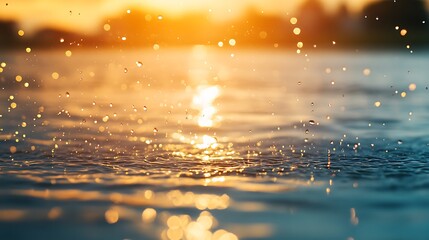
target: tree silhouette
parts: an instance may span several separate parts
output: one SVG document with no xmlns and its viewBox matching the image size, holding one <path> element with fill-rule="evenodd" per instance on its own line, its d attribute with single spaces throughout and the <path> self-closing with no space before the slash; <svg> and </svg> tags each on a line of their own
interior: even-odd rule
<svg viewBox="0 0 429 240">
<path fill-rule="evenodd" d="M 17 30 L 17 26 L 16 22 L 10 21 L 0 21 L 0 46 L 9 46 L 18 44 L 16 37 L 17 36 L 16 32 Z"/>
<path fill-rule="evenodd" d="M 372 3 L 365 7 L 362 13 L 366 19 L 365 23 L 366 29 L 379 30 L 393 29 L 396 25 L 402 28 L 413 29 L 423 29 L 427 27 L 424 23 L 427 19 L 427 13 L 425 9 L 425 5 L 424 1 L 416 0 L 397 0 L 395 1 L 380 1 Z"/>
</svg>

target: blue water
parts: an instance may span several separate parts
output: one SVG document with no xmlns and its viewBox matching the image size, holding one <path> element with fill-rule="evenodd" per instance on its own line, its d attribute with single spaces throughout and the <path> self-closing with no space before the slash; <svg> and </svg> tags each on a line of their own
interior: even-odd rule
<svg viewBox="0 0 429 240">
<path fill-rule="evenodd" d="M 429 120 L 427 52 L 361 52 L 357 51 L 327 52 L 320 51 L 298 54 L 288 50 L 218 50 L 197 46 L 192 48 L 151 50 L 102 51 L 88 50 L 74 51 L 72 57 L 66 57 L 62 51 L 44 51 L 25 54 L 11 52 L 0 56 L 0 62 L 7 63 L 0 75 L 0 232 L 3 239 L 293 239 L 427 239 L 429 235 Z M 55 72 L 60 76 L 56 79 L 51 74 Z M 19 74 L 23 81 L 15 80 Z"/>
</svg>

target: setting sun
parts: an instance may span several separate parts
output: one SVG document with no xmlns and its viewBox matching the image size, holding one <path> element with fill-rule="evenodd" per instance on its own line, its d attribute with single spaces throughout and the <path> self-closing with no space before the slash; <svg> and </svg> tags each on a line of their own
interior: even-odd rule
<svg viewBox="0 0 429 240">
<path fill-rule="evenodd" d="M 68 1 L 62 0 L 58 1 L 42 0 L 35 1 L 12 1 L 6 4 L 0 5 L 0 19 L 7 20 L 16 20 L 27 32 L 32 33 L 38 29 L 45 27 L 51 27 L 71 30 L 74 31 L 82 31 L 88 33 L 99 30 L 100 25 L 104 19 L 111 17 L 126 11 L 130 8 L 151 9 L 159 14 L 165 14 L 169 17 L 174 17 L 188 13 L 203 13 L 213 19 L 219 21 L 223 21 L 238 17 L 245 11 L 250 8 L 259 9 L 260 13 L 275 14 L 280 15 L 285 17 L 289 14 L 293 14 L 304 0 L 294 1 L 270 0 L 266 1 L 262 0 L 236 1 L 218 0 L 204 0 L 200 1 L 188 0 L 174 1 L 176 0 L 152 0 L 148 1 L 130 0 L 121 1 L 109 0 L 85 1 Z M 331 0 L 324 2 L 328 11 L 332 11 L 337 8 L 338 4 L 345 3 L 353 10 L 360 9 L 364 3 L 372 1 Z"/>
</svg>

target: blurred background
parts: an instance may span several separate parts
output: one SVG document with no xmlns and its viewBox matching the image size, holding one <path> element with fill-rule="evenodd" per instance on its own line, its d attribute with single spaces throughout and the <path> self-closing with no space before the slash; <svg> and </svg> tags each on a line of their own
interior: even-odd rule
<svg viewBox="0 0 429 240">
<path fill-rule="evenodd" d="M 330 47 L 335 40 L 337 47 L 391 47 L 404 46 L 412 42 L 414 46 L 425 46 L 429 41 L 427 18 L 427 1 L 409 0 L 385 0 L 381 1 L 369 0 L 362 1 L 340 0 L 323 1 L 315 0 L 287 1 L 274 0 L 264 1 L 260 0 L 242 1 L 216 1 L 212 0 L 198 1 L 185 0 L 181 1 L 113 1 L 109 0 L 85 1 L 50 1 L 46 0 L 32 1 L 22 0 L 18 1 L 3 1 L 0 7 L 0 48 L 23 47 L 64 47 L 58 39 L 62 38 L 71 45 L 82 47 L 107 46 L 109 47 L 150 46 L 157 44 L 172 46 L 196 44 L 215 45 L 234 39 L 242 46 L 261 47 L 294 47 L 297 39 L 305 43 L 305 47 Z M 20 39 L 15 33 L 22 29 L 26 35 Z M 295 27 L 303 31 L 296 30 L 295 34 L 290 34 Z"/>
</svg>

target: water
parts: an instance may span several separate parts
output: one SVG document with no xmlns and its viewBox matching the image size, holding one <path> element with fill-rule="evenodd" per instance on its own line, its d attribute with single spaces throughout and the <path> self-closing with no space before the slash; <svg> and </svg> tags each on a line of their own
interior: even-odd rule
<svg viewBox="0 0 429 240">
<path fill-rule="evenodd" d="M 70 58 L 61 51 L 33 51 L 29 54 L 11 52 L 2 54 L 0 61 L 7 63 L 0 75 L 1 90 L 0 101 L 0 232 L 4 239 L 301 239 L 426 239 L 429 234 L 429 138 L 427 123 L 429 118 L 427 53 L 375 52 L 310 52 L 307 56 L 287 50 L 218 50 L 198 46 L 184 49 L 82 50 L 75 50 Z"/>
</svg>

